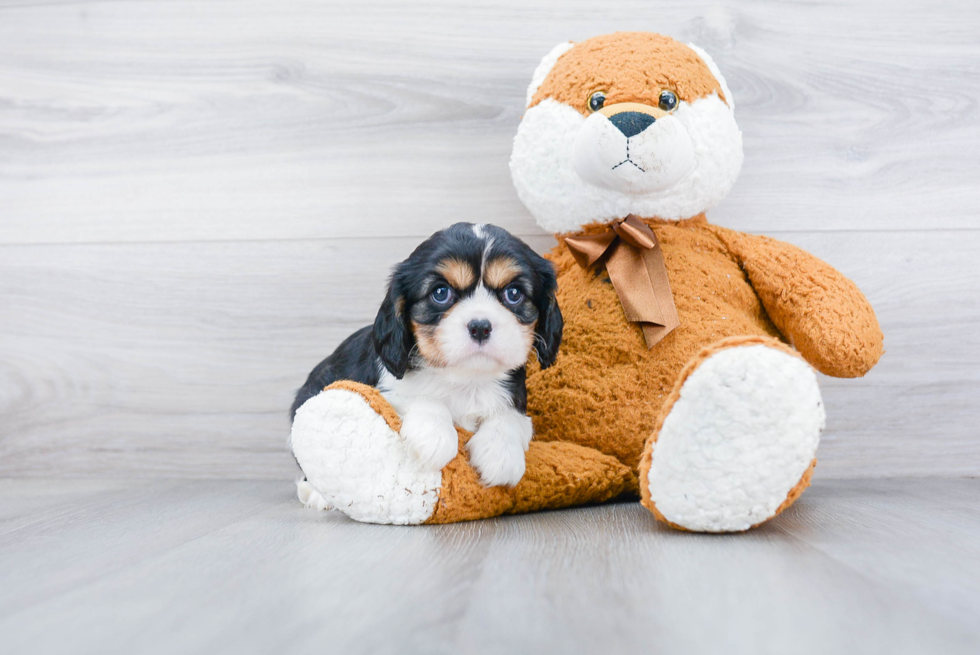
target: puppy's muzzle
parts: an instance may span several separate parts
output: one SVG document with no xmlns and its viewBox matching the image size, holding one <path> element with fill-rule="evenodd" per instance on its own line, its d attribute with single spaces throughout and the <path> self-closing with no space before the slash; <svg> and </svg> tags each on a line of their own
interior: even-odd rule
<svg viewBox="0 0 980 655">
<path fill-rule="evenodd" d="M 489 339 L 492 329 L 492 325 L 489 320 L 483 319 L 474 319 L 467 324 L 470 337 L 479 344 L 481 345 Z"/>
</svg>

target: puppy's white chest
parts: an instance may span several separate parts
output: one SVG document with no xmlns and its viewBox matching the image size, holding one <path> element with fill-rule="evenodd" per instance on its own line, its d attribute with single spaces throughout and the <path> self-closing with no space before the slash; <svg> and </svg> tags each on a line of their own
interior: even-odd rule
<svg viewBox="0 0 980 655">
<path fill-rule="evenodd" d="M 484 419 L 512 408 L 509 395 L 502 380 L 490 378 L 460 379 L 437 370 L 424 370 L 408 372 L 400 381 L 385 371 L 378 385 L 379 390 L 402 416 L 415 401 L 423 398 L 441 401 L 448 408 L 456 425 L 470 431 L 475 431 Z"/>
<path fill-rule="evenodd" d="M 504 389 L 500 383 L 495 381 L 489 381 L 466 390 L 466 393 L 453 395 L 454 400 L 449 401 L 451 411 L 455 424 L 469 431 L 476 431 L 485 418 L 499 414 L 510 407 L 510 402 Z"/>
</svg>

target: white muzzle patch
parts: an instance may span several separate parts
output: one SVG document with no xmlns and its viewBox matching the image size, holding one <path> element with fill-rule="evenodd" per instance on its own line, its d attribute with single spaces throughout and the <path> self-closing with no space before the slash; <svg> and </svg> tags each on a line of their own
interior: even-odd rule
<svg viewBox="0 0 980 655">
<path fill-rule="evenodd" d="M 626 137 L 606 118 L 585 117 L 575 109 L 548 98 L 527 110 L 516 135 L 510 164 L 513 181 L 519 197 L 545 231 L 559 233 L 575 231 L 590 223 L 613 220 L 629 214 L 675 220 L 692 217 L 715 206 L 729 192 L 737 177 L 743 160 L 741 135 L 730 107 L 714 94 L 689 103 L 684 102 L 671 114 L 636 136 L 629 140 L 629 158 L 641 169 L 627 173 L 622 165 L 613 172 L 612 167 L 626 159 Z"/>
<path fill-rule="evenodd" d="M 463 300 L 441 321 L 437 330 L 437 338 L 448 367 L 498 372 L 508 371 L 521 366 L 526 362 L 532 343 L 533 334 L 529 328 L 522 326 L 513 313 L 501 305 L 494 295 L 481 284 L 470 297 Z M 489 336 L 484 342 L 476 342 L 470 335 L 468 325 L 472 320 L 484 320 L 489 322 L 491 329 Z"/>
<path fill-rule="evenodd" d="M 585 120 L 576 137 L 572 157 L 573 167 L 584 182 L 624 194 L 645 194 L 666 190 L 690 173 L 695 167 L 694 145 L 684 126 L 673 116 L 664 116 L 639 133 L 629 138 L 605 116 L 595 112 Z"/>
</svg>

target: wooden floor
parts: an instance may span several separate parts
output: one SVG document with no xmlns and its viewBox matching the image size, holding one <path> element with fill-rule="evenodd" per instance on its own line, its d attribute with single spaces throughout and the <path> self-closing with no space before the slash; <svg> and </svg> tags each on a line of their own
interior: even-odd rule
<svg viewBox="0 0 980 655">
<path fill-rule="evenodd" d="M 0 480 L 0 650 L 5 653 L 713 653 L 978 653 L 980 644 L 980 479 L 924 479 L 819 481 L 789 513 L 748 534 L 720 536 L 686 534 L 659 527 L 636 502 L 444 526 L 406 528 L 357 524 L 339 515 L 300 508 L 286 482 L 157 480 L 153 482 Z"/>
</svg>

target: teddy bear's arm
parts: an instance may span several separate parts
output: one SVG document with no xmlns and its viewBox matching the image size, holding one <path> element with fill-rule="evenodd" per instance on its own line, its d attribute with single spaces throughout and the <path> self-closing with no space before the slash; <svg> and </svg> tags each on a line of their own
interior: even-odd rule
<svg viewBox="0 0 980 655">
<path fill-rule="evenodd" d="M 808 362 L 822 373 L 837 377 L 861 377 L 875 365 L 883 352 L 883 336 L 872 306 L 854 283 L 825 262 L 795 246 L 770 238 L 719 230 L 719 236 L 726 242 L 744 270 L 773 322 Z"/>
</svg>

